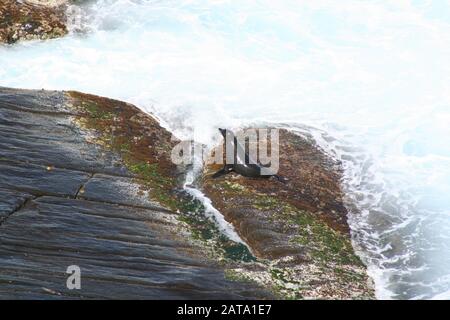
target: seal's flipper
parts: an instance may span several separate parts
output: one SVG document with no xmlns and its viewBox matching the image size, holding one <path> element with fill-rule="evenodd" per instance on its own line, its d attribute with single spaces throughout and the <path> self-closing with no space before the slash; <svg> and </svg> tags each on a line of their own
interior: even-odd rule
<svg viewBox="0 0 450 320">
<path fill-rule="evenodd" d="M 224 168 L 218 171 L 212 175 L 212 178 L 217 178 L 224 175 L 228 174 L 230 171 L 231 170 L 226 170 L 228 169 L 224 167 Z"/>
</svg>

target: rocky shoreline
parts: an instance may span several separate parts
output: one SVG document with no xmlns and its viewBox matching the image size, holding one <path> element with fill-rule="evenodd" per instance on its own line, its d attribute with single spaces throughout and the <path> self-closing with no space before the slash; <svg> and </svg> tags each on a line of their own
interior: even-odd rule
<svg viewBox="0 0 450 320">
<path fill-rule="evenodd" d="M 0 166 L 0 269 L 0 282 L 5 283 L 0 290 L 1 298 L 199 298 L 269 298 L 372 299 L 374 294 L 363 264 L 353 252 L 339 182 L 339 165 L 327 157 L 312 141 L 286 131 L 281 131 L 282 152 L 280 174 L 289 178 L 288 184 L 280 184 L 271 180 L 249 179 L 233 174 L 214 180 L 209 175 L 217 168 L 207 167 L 198 187 L 211 199 L 213 204 L 236 229 L 251 250 L 224 237 L 212 221 L 204 215 L 205 206 L 180 188 L 185 172 L 170 161 L 171 150 L 178 141 L 152 117 L 127 103 L 77 92 L 36 91 L 0 88 Z M 65 267 L 78 263 L 87 276 L 86 284 L 79 295 L 65 288 Z"/>
<path fill-rule="evenodd" d="M 166 142 L 170 134 L 162 129 L 152 118 L 130 105 L 117 101 L 76 93 L 24 90 L 0 88 L 0 284 L 0 299 L 249 299 L 273 297 L 268 291 L 256 285 L 233 281 L 225 277 L 225 268 L 223 264 L 205 256 L 203 243 L 192 239 L 190 226 L 180 220 L 165 196 L 166 187 L 172 182 L 172 168 L 163 169 L 164 158 L 157 142 Z M 152 154 L 151 165 L 141 161 L 139 152 L 127 158 L 123 155 L 130 150 L 123 145 L 120 152 L 108 137 L 125 139 L 134 145 L 149 148 L 141 152 Z M 71 264 L 81 268 L 81 290 L 70 290 L 66 287 L 67 269 Z M 147 139 L 148 144 L 134 140 L 134 133 L 142 134 L 139 138 Z M 105 127 L 91 128 L 91 122 Z M 112 120 L 116 125 L 106 126 Z M 132 130 L 140 127 L 144 132 Z"/>
<path fill-rule="evenodd" d="M 14 0 L 2 0 L 0 4 L 0 43 L 12 44 L 22 40 L 42 40 L 55 38 L 63 36 L 68 33 L 67 24 L 66 9 L 69 1 L 63 0 L 26 0 L 22 1 Z"/>
</svg>

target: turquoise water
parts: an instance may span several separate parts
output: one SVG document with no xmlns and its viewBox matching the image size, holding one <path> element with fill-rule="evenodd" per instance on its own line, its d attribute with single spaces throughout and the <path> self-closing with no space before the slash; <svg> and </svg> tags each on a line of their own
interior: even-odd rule
<svg viewBox="0 0 450 320">
<path fill-rule="evenodd" d="M 355 246 L 368 265 L 380 298 L 450 298 L 450 58 L 450 7 L 448 1 L 271 1 L 181 0 L 177 1 L 106 0 L 87 3 L 79 20 L 72 10 L 73 31 L 68 37 L 44 42 L 31 42 L 0 48 L 0 86 L 55 89 L 75 89 L 129 101 L 158 116 L 168 128 L 181 137 L 192 137 L 211 146 L 217 138 L 217 126 L 233 127 L 264 122 L 279 124 L 313 135 L 325 150 L 342 161 L 346 172 L 343 184 L 352 214 L 349 219 L 353 232 Z"/>
</svg>

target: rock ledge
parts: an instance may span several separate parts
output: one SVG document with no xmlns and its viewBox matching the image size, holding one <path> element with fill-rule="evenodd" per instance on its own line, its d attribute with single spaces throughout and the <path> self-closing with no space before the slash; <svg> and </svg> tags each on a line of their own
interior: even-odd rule
<svg viewBox="0 0 450 320">
<path fill-rule="evenodd" d="M 0 4 L 0 42 L 11 44 L 21 40 L 49 39 L 64 36 L 68 31 L 66 25 L 66 16 L 65 12 L 67 1 L 43 0 L 17 1 L 15 0 L 2 0 Z"/>
</svg>

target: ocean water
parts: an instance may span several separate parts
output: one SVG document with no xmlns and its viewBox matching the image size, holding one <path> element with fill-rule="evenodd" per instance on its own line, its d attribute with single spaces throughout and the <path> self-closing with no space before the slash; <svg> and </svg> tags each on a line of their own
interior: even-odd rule
<svg viewBox="0 0 450 320">
<path fill-rule="evenodd" d="M 81 11 L 71 10 L 72 33 L 65 38 L 42 42 L 38 41 L 0 47 L 0 85 L 25 88 L 74 89 L 129 101 L 158 116 L 164 125 L 181 138 L 192 138 L 211 146 L 219 139 L 217 126 L 233 128 L 249 124 L 270 123 L 313 135 L 321 146 L 332 156 L 342 160 L 345 171 L 343 186 L 347 196 L 354 246 L 367 264 L 379 298 L 406 299 L 450 299 L 450 7 L 449 1 L 429 0 L 368 1 L 236 0 L 99 0 L 86 2 Z"/>
</svg>

